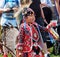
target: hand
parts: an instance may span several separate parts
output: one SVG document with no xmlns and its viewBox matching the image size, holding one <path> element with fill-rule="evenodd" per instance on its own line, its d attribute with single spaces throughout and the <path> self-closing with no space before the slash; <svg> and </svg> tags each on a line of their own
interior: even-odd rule
<svg viewBox="0 0 60 57">
<path fill-rule="evenodd" d="M 11 11 L 10 10 L 10 8 L 7 8 L 2 10 L 5 12 Z"/>
<path fill-rule="evenodd" d="M 46 28 L 49 29 L 49 28 L 57 26 L 57 21 L 55 20 L 53 21 L 52 21 L 48 24 Z"/>
<path fill-rule="evenodd" d="M 17 12 L 19 10 L 17 9 L 19 8 L 15 7 L 13 8 L 14 12 Z"/>
<path fill-rule="evenodd" d="M 52 24 L 50 22 L 46 27 L 46 29 L 50 29 L 52 26 Z"/>
<path fill-rule="evenodd" d="M 54 20 L 50 22 L 51 26 L 53 27 L 57 26 L 57 20 Z"/>
</svg>

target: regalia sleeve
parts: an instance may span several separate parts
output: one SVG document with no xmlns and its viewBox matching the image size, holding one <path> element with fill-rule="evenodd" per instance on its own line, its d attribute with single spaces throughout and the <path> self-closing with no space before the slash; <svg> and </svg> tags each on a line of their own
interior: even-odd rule
<svg viewBox="0 0 60 57">
<path fill-rule="evenodd" d="M 41 30 L 46 31 L 47 31 L 47 28 L 38 24 L 35 22 L 32 24 L 35 25 L 38 29 L 39 27 L 39 30 L 43 31 Z"/>
<path fill-rule="evenodd" d="M 21 26 L 19 30 L 18 40 L 20 40 L 17 42 L 22 43 L 24 42 L 23 38 L 24 40 L 24 30 L 22 26 Z"/>
<path fill-rule="evenodd" d="M 20 26 L 19 31 L 19 33 L 17 39 L 18 40 L 17 47 L 19 49 L 23 49 L 24 37 L 24 31 L 23 26 Z"/>
<path fill-rule="evenodd" d="M 38 25 L 40 30 L 48 31 L 47 30 L 47 28 L 40 25 Z"/>
</svg>

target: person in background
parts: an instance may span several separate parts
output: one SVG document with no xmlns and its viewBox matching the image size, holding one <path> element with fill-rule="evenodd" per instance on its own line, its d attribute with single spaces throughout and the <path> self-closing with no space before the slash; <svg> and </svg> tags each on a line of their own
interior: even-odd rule
<svg viewBox="0 0 60 57">
<path fill-rule="evenodd" d="M 50 22 L 52 19 L 52 9 L 53 5 L 51 1 L 52 0 L 41 0 L 42 7 L 44 14 L 45 18 L 48 23 L 50 23 Z M 46 25 L 45 24 L 45 26 L 46 26 Z"/>
<path fill-rule="evenodd" d="M 1 26 L 5 26 L 5 22 L 7 25 L 9 21 L 14 27 L 18 27 L 17 26 L 16 18 L 14 16 L 14 12 L 18 11 L 18 9 L 20 6 L 20 0 L 14 1 L 16 0 L 1 0 L 0 3 L 1 3 L 0 6 L 0 13 L 2 13 L 1 20 L 1 24 L 0 22 Z"/>
<path fill-rule="evenodd" d="M 30 8 L 35 12 L 35 16 L 36 20 L 35 21 L 39 24 L 43 26 L 44 24 L 44 22 L 45 18 L 42 10 L 41 9 L 41 4 L 40 0 L 32 0 L 32 2 L 29 7 Z M 42 20 L 42 18 L 43 18 L 43 19 Z M 40 22 L 41 21 L 43 22 Z"/>
<path fill-rule="evenodd" d="M 45 18 L 48 24 L 44 23 L 45 28 L 50 22 L 53 18 L 53 12 L 52 8 L 53 10 L 53 5 L 51 0 L 41 0 L 42 8 L 42 9 L 44 13 Z M 53 42 L 52 44 L 51 39 L 54 37 L 51 37 L 50 33 L 46 32 L 45 33 L 46 40 L 47 48 L 53 47 L 52 46 Z M 48 41 L 49 40 L 51 41 Z"/>
<path fill-rule="evenodd" d="M 16 28 L 18 27 L 16 19 L 14 16 L 14 13 L 17 12 L 20 6 L 20 0 L 0 0 L 0 13 L 2 13 L 0 25 L 1 25 L 4 31 L 6 30 L 6 28 L 7 24 L 9 27 L 11 25 Z M 4 54 L 3 57 L 8 57 L 8 53 L 5 47 L 3 49 Z M 4 44 L 6 44 L 6 40 L 4 36 L 3 43 Z"/>
</svg>

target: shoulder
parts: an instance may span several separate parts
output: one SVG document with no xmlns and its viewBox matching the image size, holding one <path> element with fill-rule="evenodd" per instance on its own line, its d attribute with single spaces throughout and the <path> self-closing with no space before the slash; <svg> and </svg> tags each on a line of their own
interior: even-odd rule
<svg viewBox="0 0 60 57">
<path fill-rule="evenodd" d="M 37 28 L 38 24 L 35 22 L 32 24 L 35 25 Z"/>
</svg>

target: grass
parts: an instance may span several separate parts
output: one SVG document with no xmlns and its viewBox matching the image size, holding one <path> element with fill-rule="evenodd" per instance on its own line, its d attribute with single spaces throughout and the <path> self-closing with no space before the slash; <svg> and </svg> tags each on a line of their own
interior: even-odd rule
<svg viewBox="0 0 60 57">
<path fill-rule="evenodd" d="M 8 57 L 11 57 L 10 53 L 9 55 L 8 53 Z M 0 55 L 0 57 L 3 57 L 3 55 Z"/>
<path fill-rule="evenodd" d="M 53 48 L 54 47 L 50 48 L 50 54 L 51 52 L 50 57 L 60 57 L 60 55 L 55 55 L 52 53 L 53 49 Z M 0 57 L 3 57 L 1 54 Z M 10 53 L 9 56 L 10 57 L 11 57 Z"/>
<path fill-rule="evenodd" d="M 51 57 L 60 57 L 60 55 L 57 55 L 57 56 L 53 54 L 51 54 Z"/>
<path fill-rule="evenodd" d="M 52 52 L 53 52 L 53 48 L 54 47 L 50 48 L 50 53 L 51 53 L 50 56 L 53 57 L 60 57 L 60 55 L 54 55 Z"/>
<path fill-rule="evenodd" d="M 51 54 L 51 57 L 60 57 L 60 55 L 54 56 L 56 55 Z M 0 57 L 3 57 L 1 54 Z M 8 56 L 11 57 L 11 55 Z"/>
<path fill-rule="evenodd" d="M 55 56 L 54 54 L 50 54 L 51 57 L 60 57 L 60 55 Z M 1 54 L 0 57 L 3 57 Z M 10 53 L 9 56 L 10 57 L 11 57 Z"/>
</svg>

